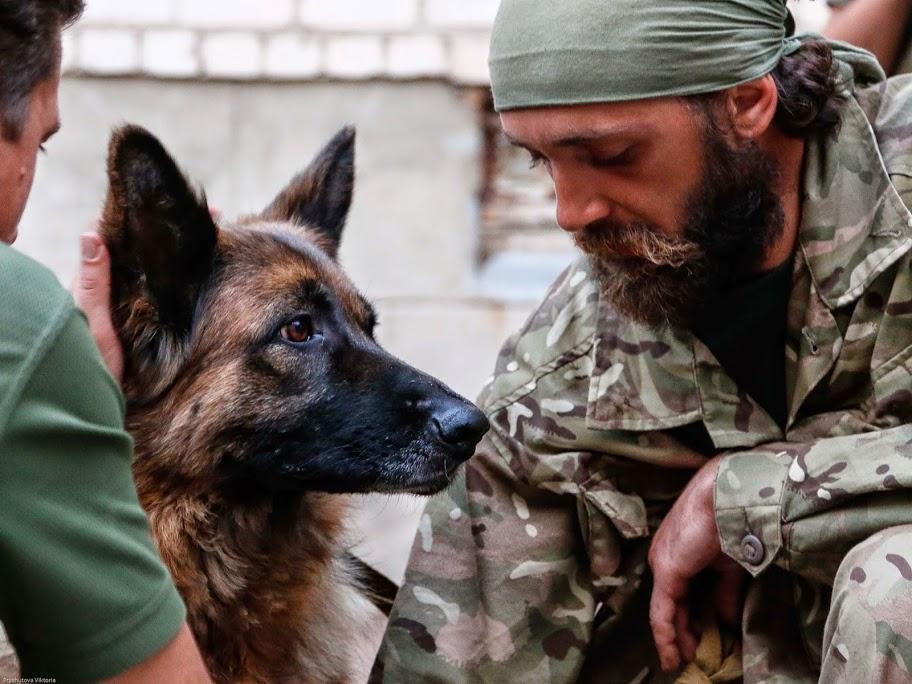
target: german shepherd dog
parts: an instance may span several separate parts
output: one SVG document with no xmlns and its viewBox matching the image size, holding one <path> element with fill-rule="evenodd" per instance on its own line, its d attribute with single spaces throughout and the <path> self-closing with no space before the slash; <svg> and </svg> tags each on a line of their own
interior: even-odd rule
<svg viewBox="0 0 912 684">
<path fill-rule="evenodd" d="M 159 550 L 187 605 L 190 625 L 215 680 L 222 682 L 350 682 L 354 677 L 350 656 L 364 627 L 377 612 L 364 595 L 346 560 L 346 494 L 372 492 L 431 494 L 444 488 L 487 430 L 488 422 L 479 410 L 438 381 L 394 358 L 375 342 L 376 314 L 337 264 L 337 250 L 353 194 L 355 131 L 344 128 L 262 213 L 216 226 L 204 197 L 195 190 L 158 140 L 140 127 L 125 127 L 113 133 L 108 160 L 109 189 L 101 227 L 112 258 L 112 312 L 126 352 L 127 425 L 135 440 L 134 477 Z"/>
</svg>

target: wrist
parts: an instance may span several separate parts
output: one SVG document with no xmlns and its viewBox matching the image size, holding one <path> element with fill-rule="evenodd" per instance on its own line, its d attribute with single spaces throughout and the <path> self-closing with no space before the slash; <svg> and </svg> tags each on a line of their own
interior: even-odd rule
<svg viewBox="0 0 912 684">
<path fill-rule="evenodd" d="M 759 449 L 754 451 L 727 454 L 720 459 L 714 489 L 714 514 L 722 551 L 754 576 L 758 575 L 779 555 L 783 545 L 781 515 L 781 501 L 792 458 L 784 451 Z"/>
<path fill-rule="evenodd" d="M 715 499 L 716 483 L 722 459 L 722 456 L 717 456 L 706 463 L 698 473 L 700 494 L 699 498 L 705 511 L 713 520 L 713 524 L 715 527 Z"/>
</svg>

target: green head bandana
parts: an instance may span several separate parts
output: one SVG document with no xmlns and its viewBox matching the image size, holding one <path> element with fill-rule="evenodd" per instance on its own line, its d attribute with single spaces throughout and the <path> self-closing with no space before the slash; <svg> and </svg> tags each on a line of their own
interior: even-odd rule
<svg viewBox="0 0 912 684">
<path fill-rule="evenodd" d="M 773 70 L 783 55 L 796 51 L 805 40 L 822 38 L 808 35 L 793 37 L 794 21 L 782 0 L 537 0 L 503 0 L 491 36 L 490 72 L 497 111 L 520 108 L 619 101 L 714 92 L 764 76 Z M 850 92 L 854 80 L 875 81 L 886 77 L 871 54 L 846 44 L 833 42 L 842 83 Z"/>
</svg>

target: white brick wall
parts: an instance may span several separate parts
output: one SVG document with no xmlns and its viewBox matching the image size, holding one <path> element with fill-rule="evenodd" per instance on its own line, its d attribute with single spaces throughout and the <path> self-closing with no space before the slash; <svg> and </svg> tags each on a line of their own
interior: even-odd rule
<svg viewBox="0 0 912 684">
<path fill-rule="evenodd" d="M 236 31 L 235 32 L 211 33 L 204 37 L 201 50 L 203 69 L 206 75 L 219 78 L 238 79 L 250 79 L 261 75 L 263 58 L 261 41 L 258 36 L 248 32 Z"/>
<path fill-rule="evenodd" d="M 100 75 L 143 74 L 163 78 L 186 78 L 201 74 L 211 78 L 272 80 L 349 79 L 382 78 L 396 79 L 441 78 L 468 85 L 484 85 L 488 83 L 487 50 L 490 29 L 500 0 L 88 0 L 86 14 L 66 39 L 64 66 L 69 71 Z M 814 9 L 821 17 L 826 10 L 823 2 L 789 1 L 802 28 L 819 29 L 820 20 L 806 18 Z"/>
<path fill-rule="evenodd" d="M 82 22 L 86 25 L 121 25 L 146 27 L 151 26 L 166 25 L 173 22 L 177 0 L 148 0 L 141 2 L 136 2 L 128 0 L 88 0 Z"/>
<path fill-rule="evenodd" d="M 462 34 L 452 37 L 451 54 L 451 76 L 457 82 L 467 84 L 475 84 L 485 82 L 489 79 L 487 62 L 489 51 L 489 41 L 487 37 L 470 34 Z"/>
<path fill-rule="evenodd" d="M 415 27 L 419 18 L 418 0 L 302 0 L 300 18 L 304 25 L 322 30 L 341 31 L 409 31 Z"/>
<path fill-rule="evenodd" d="M 143 37 L 141 64 L 142 71 L 152 76 L 163 77 L 189 78 L 198 74 L 200 69 L 198 54 L 198 38 L 195 32 L 177 29 L 146 31 Z"/>
<path fill-rule="evenodd" d="M 352 79 L 362 79 L 381 75 L 383 71 L 383 45 L 379 37 L 369 36 L 348 36 L 329 39 L 327 44 L 325 58 L 325 74 L 331 78 Z"/>
<path fill-rule="evenodd" d="M 322 74 L 323 58 L 323 50 L 322 45 L 318 39 L 296 33 L 281 33 L 271 37 L 266 47 L 265 60 L 265 75 L 270 78 L 279 80 L 292 79 L 312 78 Z"/>
<path fill-rule="evenodd" d="M 430 34 L 423 35 L 410 35 L 393 37 L 389 42 L 386 69 L 386 74 L 395 78 L 414 78 L 443 76 L 447 73 L 448 59 L 442 37 Z"/>
<path fill-rule="evenodd" d="M 72 32 L 65 32 L 62 38 L 62 71 L 67 72 L 77 68 L 76 61 L 77 52 L 76 37 Z"/>
<path fill-rule="evenodd" d="M 78 36 L 75 49 L 78 56 L 78 65 L 81 70 L 101 75 L 119 75 L 133 73 L 139 69 L 139 38 L 137 32 L 131 29 L 87 29 Z"/>
<path fill-rule="evenodd" d="M 143 74 L 158 78 L 205 78 L 239 80 L 309 80 L 323 78 L 341 80 L 434 78 L 479 85 L 487 84 L 486 47 L 498 0 L 87 0 L 86 16 L 67 34 L 64 66 L 68 72 L 101 75 Z"/>
<path fill-rule="evenodd" d="M 177 20 L 179 24 L 198 29 L 220 29 L 229 28 L 241 30 L 274 29 L 285 27 L 292 19 L 294 12 L 294 0 L 181 0 L 178 5 Z M 132 4 L 137 0 L 120 0 L 125 4 Z M 159 0 L 143 0 L 147 2 L 156 2 Z M 334 0 L 326 0 L 331 5 Z"/>
<path fill-rule="evenodd" d="M 426 0 L 426 17 L 429 25 L 447 28 L 456 28 L 460 29 L 471 28 L 484 30 L 492 26 L 499 4 L 499 0 Z"/>
</svg>

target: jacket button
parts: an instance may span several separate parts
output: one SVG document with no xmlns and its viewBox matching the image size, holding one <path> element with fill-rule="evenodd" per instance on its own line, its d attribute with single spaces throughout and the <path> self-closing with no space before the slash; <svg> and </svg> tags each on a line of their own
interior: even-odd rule
<svg viewBox="0 0 912 684">
<path fill-rule="evenodd" d="M 756 566 L 761 564 L 765 554 L 765 550 L 763 544 L 759 538 L 754 535 L 747 535 L 742 539 L 741 546 L 741 551 L 744 561 L 751 565 Z"/>
</svg>

